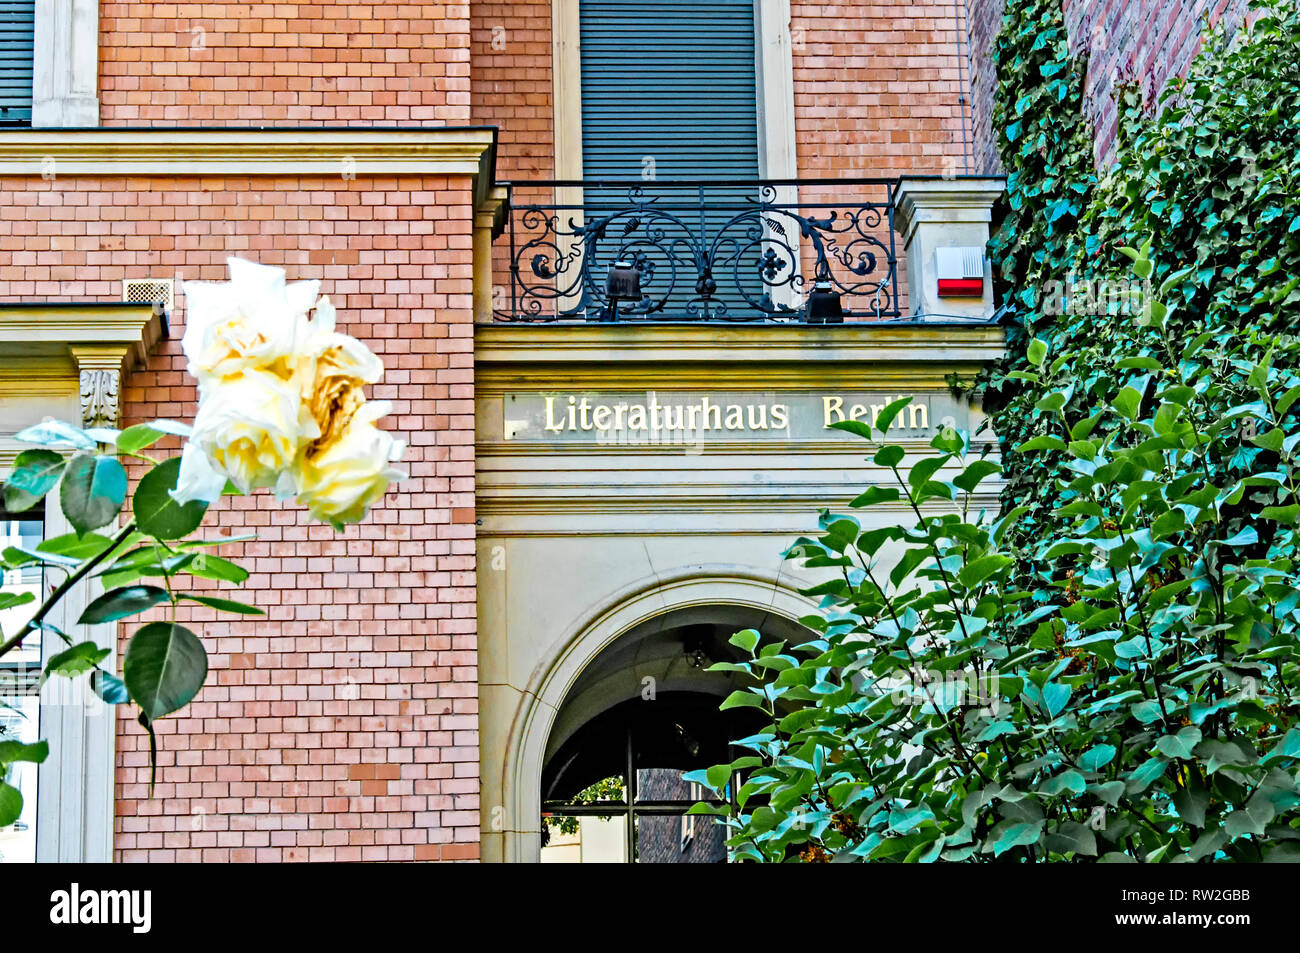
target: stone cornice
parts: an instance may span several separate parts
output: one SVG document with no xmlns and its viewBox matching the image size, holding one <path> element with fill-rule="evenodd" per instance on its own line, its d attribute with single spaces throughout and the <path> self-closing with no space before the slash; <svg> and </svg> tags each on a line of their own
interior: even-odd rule
<svg viewBox="0 0 1300 953">
<path fill-rule="evenodd" d="M 0 175 L 169 175 L 180 176 L 207 175 L 469 175 L 477 178 L 482 189 L 491 178 L 495 156 L 495 130 L 489 127 L 348 128 L 138 128 L 112 127 L 95 129 L 24 129 L 0 131 Z"/>
<path fill-rule="evenodd" d="M 950 179 L 906 176 L 901 179 L 895 198 L 895 225 L 906 246 L 918 224 L 929 221 L 945 224 L 969 222 L 991 223 L 993 204 L 1005 190 L 1005 177 L 956 177 Z"/>
<path fill-rule="evenodd" d="M 124 369 L 134 363 L 143 363 L 151 349 L 167 332 L 165 314 L 149 304 L 105 303 L 88 302 L 68 304 L 0 304 L 0 350 L 14 358 L 33 357 L 70 356 L 76 364 L 102 364 L 104 353 L 117 353 Z"/>
<path fill-rule="evenodd" d="M 956 366 L 976 367 L 1000 357 L 1004 349 L 1003 329 L 984 323 L 907 323 L 864 322 L 834 326 L 787 324 L 722 325 L 480 324 L 475 327 L 475 362 L 480 374 L 517 379 L 535 369 L 545 374 L 567 364 L 579 377 L 629 374 L 640 365 L 669 380 L 724 374 L 727 367 L 739 374 L 754 374 L 753 386 L 772 385 L 766 376 L 782 366 L 810 380 L 830 371 L 861 374 L 868 365 L 877 373 L 883 368 L 937 364 L 949 372 Z"/>
</svg>

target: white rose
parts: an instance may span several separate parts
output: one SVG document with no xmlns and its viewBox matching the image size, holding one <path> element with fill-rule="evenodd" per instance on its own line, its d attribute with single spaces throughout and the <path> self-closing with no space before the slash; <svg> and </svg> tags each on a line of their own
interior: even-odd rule
<svg viewBox="0 0 1300 953">
<path fill-rule="evenodd" d="M 201 500 L 210 504 L 219 498 L 227 482 L 227 476 L 215 468 L 200 445 L 188 440 L 182 451 L 181 462 L 176 487 L 169 494 L 182 505 L 194 500 Z"/>
<path fill-rule="evenodd" d="M 295 476 L 299 502 L 307 507 L 314 518 L 340 526 L 362 520 L 371 506 L 383 496 L 392 481 L 404 478 L 405 473 L 389 465 L 400 459 L 405 445 L 374 426 L 374 421 L 389 410 L 383 401 L 360 406 L 343 429 L 312 442 L 297 463 Z"/>
<path fill-rule="evenodd" d="M 379 381 L 383 372 L 383 364 L 365 344 L 350 336 L 334 331 L 334 310 L 327 298 L 322 298 L 317 307 L 303 354 L 299 359 L 297 373 L 302 395 L 301 430 L 305 439 L 332 442 L 348 425 L 353 416 L 364 403 L 363 385 Z"/>
<path fill-rule="evenodd" d="M 181 346 L 189 362 L 188 371 L 202 383 L 234 374 L 252 366 L 271 370 L 285 377 L 293 375 L 295 359 L 302 351 L 308 331 L 307 312 L 313 307 L 319 287 L 318 280 L 286 283 L 284 270 L 231 257 L 227 263 L 232 280 L 218 283 L 191 281 L 182 283 L 186 301 L 186 329 Z"/>
<path fill-rule="evenodd" d="M 297 385 L 272 372 L 252 369 L 207 384 L 201 389 L 199 409 L 190 441 L 203 449 L 213 470 L 226 475 L 244 494 L 258 488 L 275 486 L 282 472 L 291 467 L 298 453 L 301 440 L 299 423 L 300 397 Z M 195 464 L 191 472 L 197 476 L 200 470 Z"/>
</svg>

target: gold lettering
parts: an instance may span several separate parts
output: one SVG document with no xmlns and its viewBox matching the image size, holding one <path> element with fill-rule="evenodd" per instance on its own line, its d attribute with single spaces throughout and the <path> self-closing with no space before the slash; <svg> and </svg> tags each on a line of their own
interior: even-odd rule
<svg viewBox="0 0 1300 953">
<path fill-rule="evenodd" d="M 546 430 L 553 432 L 562 432 L 564 428 L 562 422 L 556 422 L 554 415 L 554 406 L 555 398 L 552 396 L 545 397 L 546 407 Z"/>
<path fill-rule="evenodd" d="M 843 398 L 839 397 L 824 396 L 823 398 L 824 420 L 824 426 L 828 426 L 833 423 L 843 421 L 845 418 L 842 408 L 843 404 Z"/>
<path fill-rule="evenodd" d="M 702 403 L 704 422 L 704 426 L 709 429 L 722 429 L 722 412 L 720 406 L 712 404 L 708 397 L 704 397 Z M 710 420 L 709 414 L 712 412 L 713 416 Z"/>
</svg>

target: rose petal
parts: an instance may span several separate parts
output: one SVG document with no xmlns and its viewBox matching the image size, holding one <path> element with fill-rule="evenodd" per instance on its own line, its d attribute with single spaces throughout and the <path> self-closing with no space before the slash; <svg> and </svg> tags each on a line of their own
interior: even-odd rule
<svg viewBox="0 0 1300 953">
<path fill-rule="evenodd" d="M 192 442 L 187 441 L 183 449 L 176 487 L 169 495 L 178 503 L 183 505 L 194 500 L 201 500 L 210 503 L 219 498 L 227 481 L 226 476 L 213 467 L 211 462 L 202 448 Z"/>
</svg>

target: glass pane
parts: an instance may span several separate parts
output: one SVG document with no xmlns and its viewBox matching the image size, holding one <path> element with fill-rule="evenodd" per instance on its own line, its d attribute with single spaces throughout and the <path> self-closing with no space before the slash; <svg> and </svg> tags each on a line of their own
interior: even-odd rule
<svg viewBox="0 0 1300 953">
<path fill-rule="evenodd" d="M 665 801 L 682 803 L 688 806 L 701 798 L 699 785 L 683 780 L 683 772 L 687 769 L 671 768 L 638 768 L 637 776 L 636 802 L 650 801 L 659 802 Z"/>
<path fill-rule="evenodd" d="M 711 817 L 681 815 L 677 816 L 638 816 L 637 821 L 637 863 L 726 863 L 725 828 L 715 823 Z"/>
<path fill-rule="evenodd" d="M 23 647 L 0 658 L 0 739 L 32 743 L 39 740 L 39 679 L 41 659 L 41 639 L 38 633 L 25 639 Z M 11 764 L 1 780 L 18 789 L 23 798 L 23 812 L 14 824 L 0 829 L 0 862 L 34 862 L 37 791 L 37 765 L 24 762 Z M 0 611 L 0 631 L 7 639 L 28 621 L 39 604 L 43 583 L 43 572 L 40 566 L 29 565 L 5 572 L 3 576 L 3 590 L 8 593 L 30 592 L 35 597 L 33 601 Z M 0 548 L 11 546 L 33 547 L 41 541 L 43 525 L 40 520 L 0 519 Z"/>
<path fill-rule="evenodd" d="M 625 786 L 622 776 L 612 776 L 595 782 L 580 791 L 571 798 L 563 801 L 546 801 L 547 808 L 558 804 L 583 805 L 606 803 L 616 804 L 624 802 L 625 796 Z"/>
<path fill-rule="evenodd" d="M 553 815 L 542 819 L 547 830 L 540 860 L 544 863 L 625 863 L 627 859 L 626 841 L 627 819 L 626 814 L 604 816 L 558 817 Z"/>
</svg>

